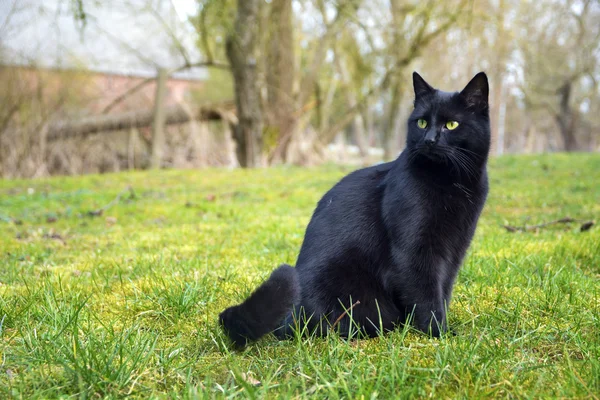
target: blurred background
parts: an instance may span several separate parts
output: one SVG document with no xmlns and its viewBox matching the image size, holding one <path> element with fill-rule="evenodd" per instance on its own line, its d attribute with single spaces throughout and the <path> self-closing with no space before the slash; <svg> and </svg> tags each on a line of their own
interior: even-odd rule
<svg viewBox="0 0 600 400">
<path fill-rule="evenodd" d="M 526 0 L 460 0 L 438 1 L 373 0 L 0 0 L 0 175 L 4 178 L 93 173 L 150 168 L 252 167 L 282 164 L 311 165 L 327 162 L 365 164 L 396 158 L 405 141 L 405 121 L 411 110 L 413 98 L 411 72 L 416 69 L 433 87 L 460 91 L 477 71 L 486 70 L 491 83 L 492 154 L 600 150 L 600 1 Z"/>
</svg>

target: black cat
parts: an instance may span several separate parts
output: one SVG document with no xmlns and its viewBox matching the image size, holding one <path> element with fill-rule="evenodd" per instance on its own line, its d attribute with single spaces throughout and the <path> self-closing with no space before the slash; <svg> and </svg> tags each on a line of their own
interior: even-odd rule
<svg viewBox="0 0 600 400">
<path fill-rule="evenodd" d="M 220 322 L 235 345 L 242 346 L 270 332 L 281 338 L 290 336 L 293 329 L 306 327 L 324 335 L 333 328 L 347 336 L 355 326 L 367 336 L 374 336 L 410 320 L 418 329 L 436 337 L 447 330 L 447 311 L 455 278 L 472 238 L 488 192 L 486 165 L 490 144 L 487 76 L 482 72 L 477 74 L 461 92 L 450 93 L 434 89 L 415 72 L 413 78 L 415 96 L 414 109 L 408 120 L 406 148 L 395 161 L 355 171 L 342 179 L 320 200 L 309 224 L 295 268 L 282 264 L 244 303 L 227 309 L 220 314 Z"/>
</svg>

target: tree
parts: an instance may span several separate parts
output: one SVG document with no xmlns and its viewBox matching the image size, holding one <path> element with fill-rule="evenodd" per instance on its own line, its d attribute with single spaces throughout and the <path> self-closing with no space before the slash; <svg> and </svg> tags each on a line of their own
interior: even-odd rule
<svg viewBox="0 0 600 400">
<path fill-rule="evenodd" d="M 528 108 L 532 110 L 542 109 L 551 115 L 557 125 L 564 151 L 573 151 L 581 148 L 578 131 L 582 121 L 580 111 L 590 85 L 582 79 L 587 77 L 589 81 L 596 82 L 598 59 L 600 52 L 600 6 L 591 0 L 579 2 L 575 4 L 559 1 L 547 0 L 530 6 L 521 13 L 523 17 L 522 26 L 526 27 L 520 44 L 524 57 L 524 82 L 522 88 Z"/>
<path fill-rule="evenodd" d="M 406 93 L 406 79 L 405 68 L 422 55 L 423 53 L 433 41 L 451 28 L 461 16 L 464 17 L 467 1 L 437 3 L 433 1 L 429 1 L 416 5 L 410 2 L 405 2 L 401 0 L 390 0 L 390 11 L 392 22 L 391 28 L 392 32 L 388 47 L 390 57 L 394 66 L 390 71 L 388 87 L 390 91 L 390 99 L 386 126 L 384 136 L 384 159 L 388 160 L 393 158 L 397 155 L 399 144 L 398 135 L 402 127 L 400 108 L 403 93 Z"/>
<path fill-rule="evenodd" d="M 257 56 L 258 39 L 258 21 L 262 0 L 238 0 L 237 7 L 237 14 L 233 32 L 227 37 L 226 52 L 230 63 L 235 85 L 235 99 L 237 111 L 238 123 L 234 128 L 234 135 L 237 145 L 238 161 L 242 167 L 260 167 L 263 163 L 262 140 L 263 121 L 261 108 L 260 93 L 258 85 Z"/>
<path fill-rule="evenodd" d="M 296 121 L 294 117 L 295 106 L 293 87 L 296 74 L 295 66 L 293 28 L 292 0 L 272 0 L 268 21 L 269 30 L 267 34 L 265 75 L 266 91 L 266 113 L 270 135 L 275 140 L 273 147 L 277 146 L 281 149 L 286 149 L 289 142 L 293 138 Z M 285 151 L 279 151 L 271 154 L 271 161 L 279 161 L 286 156 Z"/>
</svg>

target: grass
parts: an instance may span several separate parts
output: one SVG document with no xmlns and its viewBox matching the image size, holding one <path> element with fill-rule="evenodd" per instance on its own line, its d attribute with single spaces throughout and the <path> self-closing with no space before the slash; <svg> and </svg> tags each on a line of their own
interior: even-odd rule
<svg viewBox="0 0 600 400">
<path fill-rule="evenodd" d="M 581 233 L 578 224 L 549 226 L 537 232 L 509 233 L 501 225 L 530 225 L 567 216 L 584 220 L 598 219 L 600 212 L 600 155 L 567 154 L 494 158 L 490 164 L 491 192 L 475 238 L 456 285 L 449 320 L 458 335 L 435 340 L 406 328 L 376 339 L 346 342 L 335 336 L 280 342 L 268 337 L 240 352 L 231 351 L 215 320 L 219 311 L 242 299 L 281 262 L 294 263 L 308 221 L 318 198 L 350 169 L 334 166 L 306 169 L 163 171 L 0 182 L 0 398 L 116 397 L 200 398 L 209 397 L 279 398 L 296 397 L 345 398 L 437 398 L 599 398 L 600 387 L 600 226 Z M 98 217 L 88 214 L 109 204 L 121 192 L 122 196 Z M 123 189 L 132 186 L 134 196 Z"/>
</svg>

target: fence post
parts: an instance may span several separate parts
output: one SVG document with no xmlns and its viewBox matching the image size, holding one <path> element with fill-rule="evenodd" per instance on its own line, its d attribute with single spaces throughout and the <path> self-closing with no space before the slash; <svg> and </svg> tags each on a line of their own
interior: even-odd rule
<svg viewBox="0 0 600 400">
<path fill-rule="evenodd" d="M 137 144 L 137 139 L 139 132 L 134 126 L 129 129 L 128 144 L 127 159 L 128 165 L 128 169 L 131 170 L 135 169 L 135 155 Z"/>
<path fill-rule="evenodd" d="M 164 135 L 165 117 L 164 100 L 166 89 L 167 72 L 165 68 L 159 68 L 157 75 L 156 91 L 154 109 L 154 116 L 152 132 L 151 166 L 152 169 L 157 169 L 161 167 L 165 140 Z"/>
</svg>

